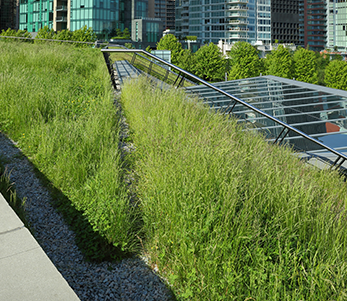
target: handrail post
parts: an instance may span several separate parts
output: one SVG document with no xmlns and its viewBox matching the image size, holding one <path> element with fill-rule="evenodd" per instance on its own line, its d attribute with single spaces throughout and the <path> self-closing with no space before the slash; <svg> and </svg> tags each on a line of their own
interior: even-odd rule
<svg viewBox="0 0 347 301">
<path fill-rule="evenodd" d="M 136 55 L 135 51 L 131 61 L 131 65 L 133 65 L 135 61 L 137 53 Z"/>
</svg>

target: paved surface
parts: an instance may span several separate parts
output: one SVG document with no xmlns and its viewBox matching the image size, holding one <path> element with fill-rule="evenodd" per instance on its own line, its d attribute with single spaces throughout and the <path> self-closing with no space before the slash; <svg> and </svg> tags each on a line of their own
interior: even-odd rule
<svg viewBox="0 0 347 301">
<path fill-rule="evenodd" d="M 48 300 L 52 301 L 63 300 L 80 300 L 64 279 L 41 248 L 37 242 L 15 213 L 0 193 L 0 296 L 0 300 L 17 301 L 21 300 L 29 301 Z"/>
<path fill-rule="evenodd" d="M 337 156 L 331 153 L 327 152 L 319 152 L 321 153 L 316 153 L 317 157 L 309 155 L 311 154 L 309 153 L 299 153 L 299 157 L 302 158 L 306 158 L 308 163 L 321 169 L 329 169 L 331 164 L 337 159 Z M 341 166 L 346 169 L 347 169 L 347 160 L 346 162 L 345 160 Z M 330 160 L 330 164 L 319 158 L 321 157 Z M 347 155 L 347 152 L 341 152 L 342 154 Z M 337 165 L 342 161 L 340 160 L 338 164 Z"/>
<path fill-rule="evenodd" d="M 124 60 L 119 60 L 121 61 L 116 61 L 114 62 L 114 66 L 117 72 L 119 79 L 120 83 L 122 83 L 123 79 L 128 78 L 134 78 L 138 76 L 141 72 L 142 71 L 140 71 L 129 63 L 128 61 Z"/>
</svg>

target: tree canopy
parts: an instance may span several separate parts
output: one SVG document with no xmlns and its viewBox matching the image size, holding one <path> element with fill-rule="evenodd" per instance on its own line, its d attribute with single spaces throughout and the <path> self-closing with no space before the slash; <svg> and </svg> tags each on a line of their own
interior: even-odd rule
<svg viewBox="0 0 347 301">
<path fill-rule="evenodd" d="M 236 42 L 230 50 L 229 54 L 231 69 L 229 73 L 228 79 L 230 80 L 246 78 L 252 77 L 259 76 L 262 71 L 263 73 L 263 65 L 258 55 L 258 51 L 250 44 L 246 42 Z"/>
<path fill-rule="evenodd" d="M 294 77 L 294 63 L 293 58 L 289 50 L 282 45 L 279 45 L 277 49 L 272 51 L 270 55 L 269 54 L 265 61 L 266 63 L 267 74 L 291 79 Z"/>
<path fill-rule="evenodd" d="M 177 66 L 179 62 L 179 58 L 183 49 L 182 50 L 182 45 L 178 40 L 173 34 L 166 34 L 165 36 L 161 38 L 159 42 L 157 44 L 157 50 L 171 50 L 171 62 Z"/>
<path fill-rule="evenodd" d="M 194 74 L 195 70 L 194 65 L 195 67 L 196 62 L 196 58 L 194 54 L 188 49 L 183 49 L 180 54 L 179 59 L 178 66 L 183 69 L 189 72 Z"/>
<path fill-rule="evenodd" d="M 325 70 L 325 80 L 326 86 L 333 88 L 347 90 L 347 64 L 345 61 L 333 60 L 328 65 Z"/>
<path fill-rule="evenodd" d="M 201 78 L 205 80 L 212 81 L 221 81 L 224 79 L 225 67 L 225 60 L 217 45 L 210 43 L 211 44 L 205 45 L 198 50 L 195 54 L 194 73 Z"/>
<path fill-rule="evenodd" d="M 316 84 L 318 83 L 317 65 L 317 61 L 315 53 L 313 51 L 303 48 L 298 48 L 300 49 L 296 50 L 293 57 L 295 65 L 295 79 L 301 81 L 309 83 Z"/>
</svg>

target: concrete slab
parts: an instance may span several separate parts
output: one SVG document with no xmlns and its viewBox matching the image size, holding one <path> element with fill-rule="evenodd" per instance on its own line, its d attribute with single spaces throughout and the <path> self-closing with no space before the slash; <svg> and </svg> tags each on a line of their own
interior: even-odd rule
<svg viewBox="0 0 347 301">
<path fill-rule="evenodd" d="M 14 230 L 14 229 L 23 227 L 24 225 L 21 220 L 20 220 L 16 214 L 13 215 L 14 212 L 2 195 L 0 193 L 0 217 L 1 215 L 0 222 L 0 234 L 9 231 Z M 0 247 L 1 249 L 1 244 Z"/>
<path fill-rule="evenodd" d="M 7 203 L 0 193 L 0 275 L 1 279 L 0 284 L 0 300 L 8 300 L 15 301 L 24 300 L 28 301 L 47 300 L 57 301 L 60 300 L 80 300 L 47 256 L 34 238 Z"/>
</svg>

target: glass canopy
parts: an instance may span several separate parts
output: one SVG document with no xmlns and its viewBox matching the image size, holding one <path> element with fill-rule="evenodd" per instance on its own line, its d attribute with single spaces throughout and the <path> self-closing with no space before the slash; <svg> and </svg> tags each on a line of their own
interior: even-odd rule
<svg viewBox="0 0 347 301">
<path fill-rule="evenodd" d="M 122 77 L 135 77 L 144 72 L 151 79 L 159 83 L 161 88 L 171 85 L 177 88 L 184 88 L 188 94 L 196 95 L 209 105 L 211 109 L 221 114 L 232 114 L 238 118 L 238 122 L 244 124 L 244 130 L 249 130 L 262 132 L 266 139 L 272 142 L 288 144 L 298 151 L 300 157 L 307 159 L 308 163 L 324 168 L 329 166 L 338 168 L 343 167 L 347 176 L 347 91 L 339 90 L 273 76 L 265 76 L 215 83 L 211 84 L 180 68 L 143 50 L 135 49 L 102 49 L 102 52 L 109 53 L 120 82 Z M 164 64 L 170 68 L 163 68 Z"/>
<path fill-rule="evenodd" d="M 347 92 L 344 91 L 282 78 L 273 76 L 262 76 L 254 78 L 215 83 L 213 85 L 225 91 L 270 115 L 290 125 L 336 150 L 341 151 L 347 151 Z M 283 128 L 282 126 L 237 102 L 233 110 L 233 114 L 250 129 L 263 132 L 269 140 L 275 140 L 280 134 Z M 187 92 L 196 94 L 217 111 L 224 112 L 230 105 L 230 99 L 205 86 L 186 87 Z M 299 150 L 317 153 L 324 150 L 318 145 L 304 138 L 293 132 L 289 133 L 284 139 Z"/>
</svg>

